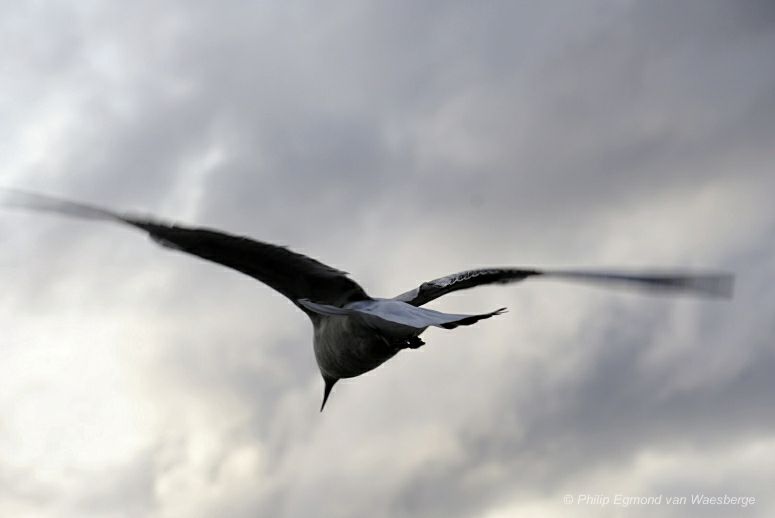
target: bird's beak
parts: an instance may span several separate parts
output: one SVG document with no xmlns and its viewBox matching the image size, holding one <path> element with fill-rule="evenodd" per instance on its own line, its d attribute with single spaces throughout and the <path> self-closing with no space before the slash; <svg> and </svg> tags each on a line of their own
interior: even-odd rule
<svg viewBox="0 0 775 518">
<path fill-rule="evenodd" d="M 325 382 L 323 399 L 321 407 L 319 412 L 322 412 L 325 406 L 331 390 L 338 380 L 339 379 L 329 378 L 324 376 L 324 382 Z"/>
</svg>

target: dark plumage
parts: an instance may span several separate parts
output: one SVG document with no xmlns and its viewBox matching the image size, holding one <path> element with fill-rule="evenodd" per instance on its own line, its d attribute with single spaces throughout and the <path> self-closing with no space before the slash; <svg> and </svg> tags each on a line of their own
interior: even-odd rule
<svg viewBox="0 0 775 518">
<path fill-rule="evenodd" d="M 641 272 L 558 271 L 527 268 L 490 268 L 465 271 L 422 283 L 419 287 L 390 299 L 372 298 L 344 272 L 282 247 L 211 229 L 182 226 L 46 196 L 18 191 L 4 191 L 3 205 L 90 219 L 117 222 L 145 231 L 157 243 L 234 269 L 260 281 L 284 295 L 311 319 L 314 329 L 314 352 L 324 383 L 323 409 L 333 386 L 339 379 L 354 377 L 377 367 L 405 348 L 417 348 L 425 344 L 418 336 L 431 326 L 449 329 L 472 324 L 502 313 L 504 309 L 473 315 L 443 313 L 419 307 L 450 292 L 488 284 L 507 284 L 533 277 L 543 277 L 609 284 L 620 284 L 660 290 L 726 297 L 732 296 L 733 276 L 725 273 L 696 273 L 683 271 Z"/>
</svg>

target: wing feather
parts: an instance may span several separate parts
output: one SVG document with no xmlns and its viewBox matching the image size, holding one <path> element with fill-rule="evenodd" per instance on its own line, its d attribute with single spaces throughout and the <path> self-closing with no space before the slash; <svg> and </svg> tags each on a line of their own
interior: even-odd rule
<svg viewBox="0 0 775 518">
<path fill-rule="evenodd" d="M 489 284 L 508 284 L 518 282 L 531 277 L 542 277 L 578 281 L 603 285 L 625 285 L 642 289 L 657 291 L 694 293 L 694 294 L 728 298 L 732 295 L 734 279 L 730 273 L 657 270 L 633 272 L 623 271 L 569 270 L 541 270 L 529 268 L 511 268 L 505 267 L 468 270 L 422 283 L 419 287 L 399 295 L 395 299 L 416 306 L 420 306 L 451 292 Z"/>
<path fill-rule="evenodd" d="M 271 244 L 206 228 L 198 228 L 162 222 L 150 218 L 118 213 L 103 208 L 21 191 L 6 191 L 4 205 L 94 220 L 103 220 L 123 223 L 147 232 L 152 239 L 163 246 L 191 254 L 231 268 L 260 281 L 286 296 L 295 304 L 307 312 L 298 302 L 302 297 L 330 304 L 340 305 L 352 301 L 370 299 L 363 289 L 344 272 L 324 264 L 312 258 L 293 252 L 285 247 Z"/>
</svg>

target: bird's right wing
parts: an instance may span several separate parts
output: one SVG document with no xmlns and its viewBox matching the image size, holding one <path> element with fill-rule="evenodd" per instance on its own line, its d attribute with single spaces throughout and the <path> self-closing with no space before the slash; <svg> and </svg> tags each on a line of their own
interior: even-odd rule
<svg viewBox="0 0 775 518">
<path fill-rule="evenodd" d="M 153 240 L 166 247 L 185 252 L 239 271 L 264 283 L 287 297 L 304 311 L 309 311 L 298 303 L 299 299 L 306 298 L 324 303 L 339 305 L 352 301 L 369 299 L 363 289 L 345 273 L 304 255 L 293 252 L 284 247 L 271 244 L 206 228 L 196 228 L 160 222 L 150 218 L 122 214 L 101 208 L 42 195 L 16 191 L 3 191 L 2 204 L 6 205 L 87 219 L 112 221 L 129 225 L 147 232 Z"/>
<path fill-rule="evenodd" d="M 464 271 L 422 283 L 419 287 L 393 298 L 415 306 L 420 306 L 451 292 L 489 284 L 508 284 L 521 281 L 530 277 L 541 277 L 579 281 L 604 285 L 621 285 L 656 291 L 685 292 L 718 297 L 730 297 L 732 293 L 734 277 L 727 273 L 702 273 L 683 271 L 673 271 L 657 270 L 633 272 L 623 271 L 567 270 L 543 270 L 523 268 L 487 268 Z"/>
</svg>

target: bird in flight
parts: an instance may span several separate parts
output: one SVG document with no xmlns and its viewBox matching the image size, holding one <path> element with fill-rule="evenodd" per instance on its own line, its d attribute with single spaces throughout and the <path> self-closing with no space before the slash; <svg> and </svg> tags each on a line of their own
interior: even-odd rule
<svg viewBox="0 0 775 518">
<path fill-rule="evenodd" d="M 325 406 L 332 388 L 340 379 L 356 377 L 377 367 L 404 349 L 415 349 L 425 344 L 419 336 L 430 326 L 448 329 L 470 325 L 503 313 L 505 308 L 478 314 L 455 314 L 435 311 L 421 306 L 451 292 L 489 284 L 510 284 L 530 278 L 554 278 L 610 285 L 618 284 L 654 290 L 691 293 L 719 297 L 731 297 L 734 276 L 729 273 L 673 271 L 640 271 L 555 270 L 514 267 L 498 267 L 468 270 L 424 282 L 415 288 L 392 298 L 371 297 L 344 272 L 286 248 L 213 229 L 185 226 L 43 195 L 14 190 L 3 192 L 3 205 L 88 219 L 113 222 L 133 227 L 148 234 L 158 244 L 229 267 L 262 282 L 285 296 L 311 319 L 314 328 L 313 342 L 316 361 L 324 382 L 321 412 Z"/>
</svg>

